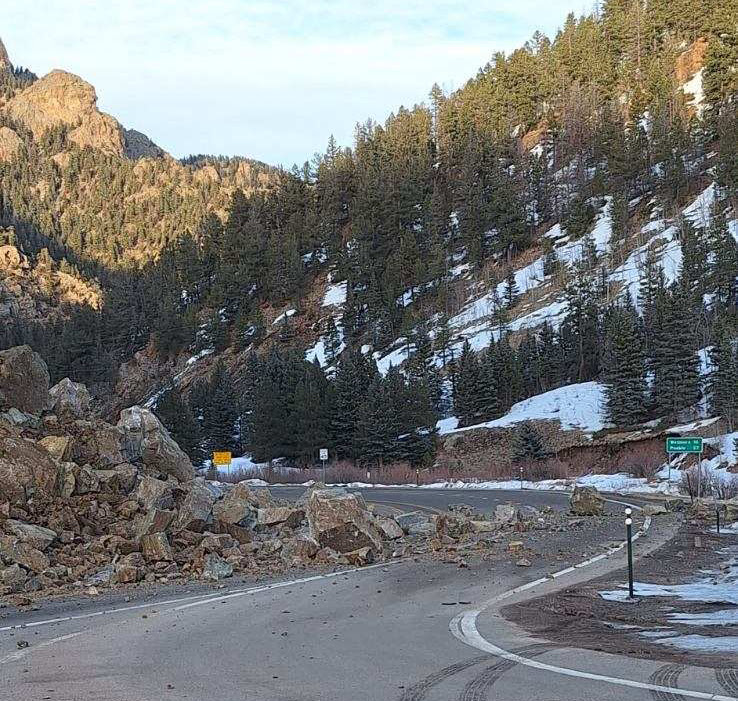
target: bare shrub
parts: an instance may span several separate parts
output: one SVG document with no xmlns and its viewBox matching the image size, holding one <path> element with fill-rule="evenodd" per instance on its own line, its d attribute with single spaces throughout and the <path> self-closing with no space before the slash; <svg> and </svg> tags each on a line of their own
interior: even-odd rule
<svg viewBox="0 0 738 701">
<path fill-rule="evenodd" d="M 700 470 L 699 466 L 694 466 L 682 472 L 681 479 L 681 488 L 693 499 L 697 497 L 711 497 L 721 500 L 726 500 L 738 497 L 738 475 L 721 475 Z"/>
</svg>

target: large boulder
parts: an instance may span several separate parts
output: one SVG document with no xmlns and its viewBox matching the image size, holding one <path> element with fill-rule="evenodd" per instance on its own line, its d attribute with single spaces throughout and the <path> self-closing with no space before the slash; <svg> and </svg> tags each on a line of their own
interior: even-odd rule
<svg viewBox="0 0 738 701">
<path fill-rule="evenodd" d="M 202 578 L 207 580 L 216 581 L 233 576 L 233 566 L 217 554 L 218 553 L 210 552 L 204 556 Z"/>
<path fill-rule="evenodd" d="M 420 512 L 415 511 L 402 514 L 396 517 L 396 521 L 405 534 L 409 535 L 424 536 L 434 535 L 436 532 L 436 524 L 431 516 Z"/>
<path fill-rule="evenodd" d="M 602 515 L 604 512 L 604 499 L 594 487 L 584 486 L 576 486 L 570 498 L 570 510 L 573 514 L 581 516 L 591 516 Z"/>
<path fill-rule="evenodd" d="M 164 561 L 173 561 L 173 553 L 166 534 L 162 532 L 157 532 L 142 536 L 140 541 L 141 551 L 146 562 L 150 563 Z"/>
<path fill-rule="evenodd" d="M 13 534 L 21 542 L 41 551 L 45 550 L 57 539 L 57 533 L 51 529 L 36 525 L 12 519 L 8 519 L 5 523 L 6 530 Z"/>
<path fill-rule="evenodd" d="M 71 452 L 71 459 L 78 464 L 89 464 L 99 469 L 113 468 L 117 465 L 127 462 L 122 452 L 123 433 L 116 427 L 102 421 L 89 421 L 77 420 L 69 427 L 74 435 Z"/>
<path fill-rule="evenodd" d="M 14 437 L 0 438 L 0 502 L 6 501 L 19 506 L 24 505 L 28 499 L 38 493 L 52 496 L 57 492 L 60 468 L 47 451 L 28 440 Z"/>
<path fill-rule="evenodd" d="M 195 473 L 191 462 L 187 455 L 182 451 L 156 416 L 150 410 L 137 406 L 122 411 L 117 427 L 123 431 L 125 452 L 131 462 L 143 462 L 147 467 L 185 482 L 194 478 Z"/>
<path fill-rule="evenodd" d="M 254 493 L 244 483 L 238 483 L 223 499 L 215 503 L 213 507 L 213 516 L 216 522 L 226 525 L 234 525 L 249 529 L 254 527 L 258 518 L 259 501 Z"/>
<path fill-rule="evenodd" d="M 24 412 L 39 414 L 49 406 L 49 375 L 47 366 L 40 356 L 28 346 L 24 345 L 11 348 L 0 352 L 0 409 L 6 409 L 14 407 Z"/>
<path fill-rule="evenodd" d="M 298 528 L 305 517 L 305 511 L 301 509 L 297 509 L 287 506 L 283 507 L 277 507 L 261 508 L 257 510 L 257 526 L 268 527 L 276 526 L 282 524 L 290 528 Z"/>
<path fill-rule="evenodd" d="M 139 502 L 143 507 L 147 511 L 155 507 L 161 509 L 169 510 L 174 508 L 174 501 L 173 484 L 169 482 L 161 480 L 148 476 L 144 476 L 136 489 L 135 496 Z"/>
<path fill-rule="evenodd" d="M 91 397 L 85 385 L 80 383 L 75 383 L 68 378 L 64 378 L 49 390 L 50 402 L 50 407 L 54 413 L 62 419 L 67 420 L 71 420 L 80 419 L 87 415 L 90 408 L 91 401 Z"/>
<path fill-rule="evenodd" d="M 50 564 L 48 557 L 40 550 L 34 547 L 29 543 L 24 543 L 20 539 L 10 536 L 0 536 L 0 556 L 12 563 L 15 563 L 31 571 L 39 573 L 48 568 Z"/>
<path fill-rule="evenodd" d="M 369 547 L 381 552 L 382 548 L 382 536 L 372 521 L 371 514 L 363 508 L 358 498 L 353 494 L 330 490 L 316 490 L 311 493 L 307 503 L 307 514 L 311 537 L 323 548 L 330 548 L 342 554 Z"/>
<path fill-rule="evenodd" d="M 212 522 L 213 505 L 215 501 L 214 495 L 207 487 L 201 478 L 190 482 L 186 485 L 187 493 L 179 508 L 179 513 L 176 523 L 177 529 L 201 532 L 207 524 Z"/>
</svg>

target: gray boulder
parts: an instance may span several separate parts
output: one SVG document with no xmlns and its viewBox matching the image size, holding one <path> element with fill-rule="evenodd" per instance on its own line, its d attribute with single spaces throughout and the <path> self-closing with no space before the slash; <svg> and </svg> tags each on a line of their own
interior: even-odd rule
<svg viewBox="0 0 738 701">
<path fill-rule="evenodd" d="M 10 532 L 17 537 L 19 541 L 41 551 L 45 550 L 57 539 L 57 533 L 48 528 L 12 519 L 8 519 L 5 523 L 6 530 Z"/>
<path fill-rule="evenodd" d="M 231 577 L 233 573 L 233 566 L 216 553 L 210 552 L 205 555 L 203 563 L 203 567 L 202 578 L 211 581 L 218 581 L 225 578 Z"/>
<path fill-rule="evenodd" d="M 185 482 L 194 478 L 195 472 L 189 457 L 182 451 L 155 415 L 150 410 L 137 406 L 121 411 L 120 419 L 117 425 L 124 435 L 123 443 L 125 452 L 130 462 L 141 462 L 148 467 Z"/>
<path fill-rule="evenodd" d="M 47 366 L 39 354 L 35 353 L 29 346 L 25 345 L 11 348 L 0 352 L 0 409 L 7 409 L 14 407 L 23 412 L 34 414 L 39 414 L 47 408 L 49 403 L 49 375 Z"/>
<path fill-rule="evenodd" d="M 80 419 L 87 415 L 89 411 L 91 403 L 91 397 L 85 385 L 80 383 L 75 383 L 68 378 L 64 378 L 49 390 L 50 402 L 52 411 L 60 418 L 64 420 L 71 420 Z"/>
<path fill-rule="evenodd" d="M 259 504 L 257 497 L 245 484 L 239 483 L 221 500 L 215 503 L 213 507 L 213 518 L 221 524 L 238 526 L 249 529 L 253 528 L 257 521 Z"/>
</svg>

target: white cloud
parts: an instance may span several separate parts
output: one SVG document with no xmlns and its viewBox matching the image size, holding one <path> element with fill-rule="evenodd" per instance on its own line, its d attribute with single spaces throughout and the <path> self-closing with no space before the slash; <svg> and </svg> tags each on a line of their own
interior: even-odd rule
<svg viewBox="0 0 738 701">
<path fill-rule="evenodd" d="M 192 152 L 237 153 L 289 165 L 323 149 L 331 132 L 343 143 L 350 143 L 355 122 L 371 117 L 381 121 L 398 106 L 424 100 L 434 81 L 449 89 L 460 87 L 495 51 L 516 48 L 537 29 L 552 33 L 572 6 L 570 1 L 554 0 L 542 7 L 539 0 L 497 0 L 473 8 L 452 0 L 375 0 L 369 3 L 352 0 L 283 0 L 277 3 L 260 0 L 167 0 L 100 3 L 94 0 L 43 0 L 4 8 L 2 35 L 13 61 L 41 73 L 59 67 L 79 74 L 96 86 L 101 106 L 128 126 L 142 130 L 177 156 Z"/>
</svg>

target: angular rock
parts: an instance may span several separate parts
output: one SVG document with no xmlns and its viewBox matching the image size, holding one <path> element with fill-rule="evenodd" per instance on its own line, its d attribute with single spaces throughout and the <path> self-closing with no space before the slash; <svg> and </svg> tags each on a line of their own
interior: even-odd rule
<svg viewBox="0 0 738 701">
<path fill-rule="evenodd" d="M 361 503 L 354 494 L 332 492 L 331 490 L 317 490 L 310 495 L 307 505 L 307 514 L 311 537 L 323 547 L 330 548 L 342 554 L 366 547 L 381 551 L 382 545 L 381 534 L 372 522 L 369 512 L 361 508 Z"/>
<path fill-rule="evenodd" d="M 76 472 L 75 479 L 75 493 L 79 495 L 94 493 L 98 493 L 100 490 L 100 480 L 97 471 L 92 469 L 89 465 L 85 465 Z"/>
<path fill-rule="evenodd" d="M 65 498 L 71 497 L 74 493 L 76 488 L 76 477 L 75 473 L 78 472 L 78 467 L 75 463 L 67 462 L 63 462 L 60 467 L 59 471 L 58 486 L 58 491 L 59 495 Z"/>
<path fill-rule="evenodd" d="M 21 411 L 33 414 L 39 414 L 49 406 L 49 375 L 47 366 L 39 354 L 34 352 L 28 345 L 14 347 L 4 351 L 0 351 L 0 409 L 7 409 L 14 407 Z"/>
<path fill-rule="evenodd" d="M 588 486 L 576 486 L 570 498 L 570 511 L 576 515 L 583 516 L 588 516 L 603 515 L 605 503 L 597 489 Z"/>
<path fill-rule="evenodd" d="M 0 536 L 0 556 L 13 563 L 15 563 L 35 572 L 39 573 L 45 570 L 49 567 L 50 563 L 48 558 L 44 553 L 28 544 L 22 543 L 19 539 L 7 536 Z"/>
<path fill-rule="evenodd" d="M 404 532 L 395 519 L 383 517 L 375 517 L 374 522 L 377 527 L 384 537 L 389 540 L 394 540 L 403 537 Z"/>
<path fill-rule="evenodd" d="M 64 378 L 49 390 L 50 402 L 50 407 L 55 414 L 62 419 L 67 421 L 82 418 L 88 414 L 91 402 L 91 397 L 85 385 L 73 382 L 68 378 Z"/>
<path fill-rule="evenodd" d="M 257 510 L 257 526 L 270 527 L 282 524 L 290 528 L 298 528 L 305 517 L 305 511 L 301 509 L 297 509 L 290 507 L 269 507 L 267 508 L 261 508 Z"/>
<path fill-rule="evenodd" d="M 1 414 L 0 417 L 8 423 L 19 428 L 25 428 L 36 429 L 40 427 L 41 423 L 40 419 L 35 415 L 21 411 L 15 407 L 11 407 L 9 410 Z"/>
<path fill-rule="evenodd" d="M 146 511 L 155 508 L 170 510 L 174 508 L 174 501 L 173 486 L 170 482 L 166 482 L 149 476 L 144 476 L 136 489 L 135 496 Z"/>
<path fill-rule="evenodd" d="M 117 428 L 102 421 L 86 421 L 78 420 L 68 425 L 69 430 L 74 434 L 71 457 L 78 464 L 89 464 L 98 469 L 108 469 L 120 464 L 126 462 L 122 452 L 122 432 Z"/>
<path fill-rule="evenodd" d="M 71 438 L 68 436 L 46 436 L 36 443 L 43 448 L 55 459 L 61 462 L 68 460 L 70 453 Z"/>
<path fill-rule="evenodd" d="M 136 526 L 136 533 L 139 539 L 145 535 L 162 532 L 166 532 L 176 515 L 176 511 L 161 510 L 154 507 L 141 516 Z"/>
<path fill-rule="evenodd" d="M 432 519 L 426 514 L 419 512 L 410 512 L 397 516 L 395 519 L 404 532 L 409 535 L 434 535 L 436 531 L 436 526 Z"/>
<path fill-rule="evenodd" d="M 187 483 L 187 493 L 179 509 L 179 514 L 176 521 L 176 528 L 179 529 L 200 532 L 212 521 L 213 506 L 215 499 L 212 493 L 205 485 L 201 478 Z"/>
<path fill-rule="evenodd" d="M 137 406 L 121 411 L 120 419 L 117 425 L 124 435 L 124 449 L 130 462 L 143 462 L 146 466 L 159 472 L 173 477 L 183 482 L 193 479 L 195 475 L 191 461 L 172 438 L 156 416 L 150 410 Z"/>
<path fill-rule="evenodd" d="M 233 566 L 215 553 L 206 553 L 203 565 L 202 578 L 213 581 L 218 581 L 225 578 L 231 577 L 233 573 Z"/>
<path fill-rule="evenodd" d="M 221 500 L 215 503 L 213 507 L 213 517 L 217 522 L 249 528 L 253 528 L 256 523 L 258 502 L 250 489 L 246 485 L 239 483 Z"/>
<path fill-rule="evenodd" d="M 518 507 L 512 504 L 500 504 L 495 507 L 494 519 L 500 523 L 505 524 L 513 523 L 514 521 L 518 520 L 518 514 L 519 512 Z"/>
<path fill-rule="evenodd" d="M 446 535 L 456 540 L 460 538 L 464 535 L 471 532 L 472 528 L 469 519 L 462 516 L 451 514 L 441 514 L 436 519 L 436 533 L 440 535 Z"/>
<path fill-rule="evenodd" d="M 487 533 L 496 532 L 499 528 L 499 524 L 492 521 L 481 520 L 471 520 L 470 524 L 472 532 L 477 533 Z"/>
<path fill-rule="evenodd" d="M 165 533 L 160 532 L 144 535 L 140 541 L 142 553 L 145 560 L 150 563 L 161 561 L 173 561 L 173 553 L 167 537 Z"/>
<path fill-rule="evenodd" d="M 364 566 L 373 563 L 375 558 L 374 555 L 374 551 L 369 547 L 365 547 L 360 549 L 346 553 L 345 556 L 349 563 L 350 564 L 356 566 Z"/>
<path fill-rule="evenodd" d="M 39 493 L 49 496 L 56 494 L 59 475 L 59 466 L 46 451 L 31 441 L 10 436 L 0 438 L 0 502 L 7 501 L 16 506 L 23 506 L 29 498 Z"/>
<path fill-rule="evenodd" d="M 664 504 L 650 503 L 645 503 L 642 508 L 642 514 L 646 516 L 651 516 L 662 515 L 668 513 L 668 510 Z"/>
<path fill-rule="evenodd" d="M 24 586 L 27 579 L 27 573 L 18 564 L 14 564 L 1 570 L 0 573 L 0 581 L 4 587 L 7 587 L 11 593 L 16 593 L 24 590 Z"/>
<path fill-rule="evenodd" d="M 320 548 L 317 542 L 308 536 L 300 534 L 284 543 L 280 553 L 283 560 L 289 565 L 304 564 L 308 562 L 316 555 Z"/>
<path fill-rule="evenodd" d="M 110 585 L 113 580 L 115 572 L 115 568 L 113 564 L 109 564 L 104 567 L 85 579 L 83 583 L 87 586 L 99 586 Z"/>
<path fill-rule="evenodd" d="M 57 539 L 57 533 L 48 528 L 11 519 L 5 522 L 6 530 L 10 531 L 19 541 L 39 550 L 44 551 Z"/>
</svg>

